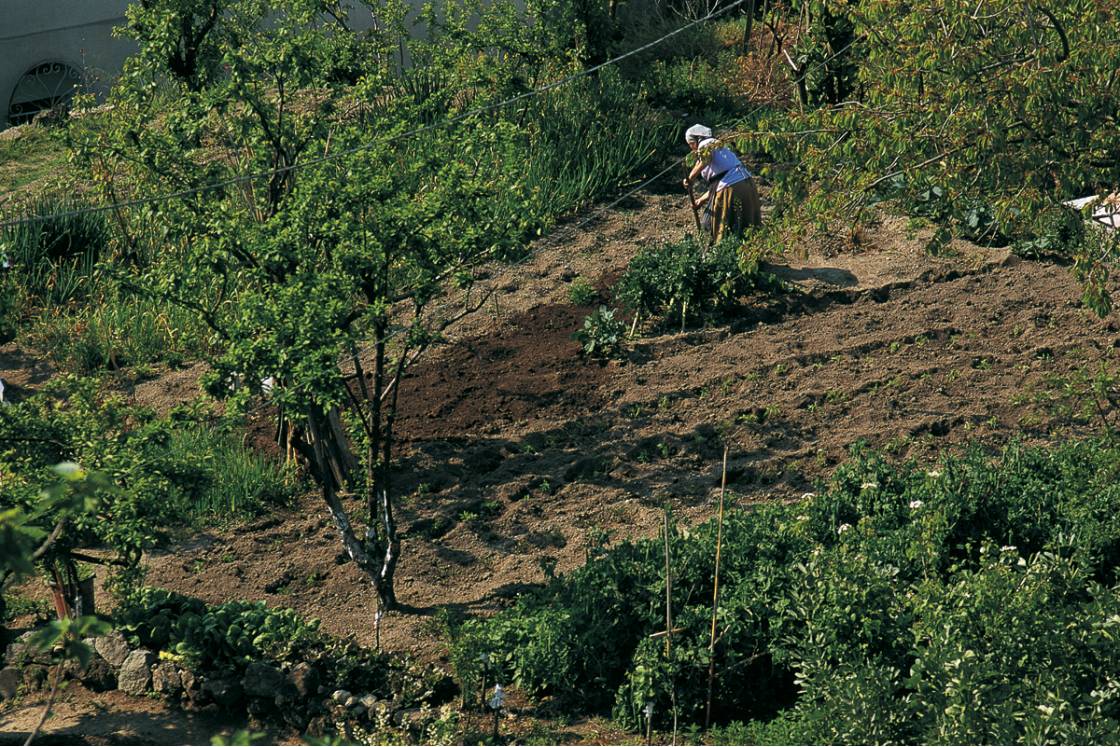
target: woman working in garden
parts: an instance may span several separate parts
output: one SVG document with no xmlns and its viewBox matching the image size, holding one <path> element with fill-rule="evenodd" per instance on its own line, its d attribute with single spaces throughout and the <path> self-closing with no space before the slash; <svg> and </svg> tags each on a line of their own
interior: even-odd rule
<svg viewBox="0 0 1120 747">
<path fill-rule="evenodd" d="M 703 207 L 703 228 L 710 233 L 715 242 L 720 241 L 728 229 L 740 235 L 746 226 L 761 226 L 761 207 L 757 189 L 752 176 L 736 155 L 714 138 L 710 128 L 696 123 L 686 131 L 686 140 L 691 150 L 699 155 L 696 163 L 683 183 L 686 189 L 690 188 L 692 182 L 701 174 L 710 186 L 705 193 L 696 198 L 693 204 L 694 210 Z"/>
</svg>

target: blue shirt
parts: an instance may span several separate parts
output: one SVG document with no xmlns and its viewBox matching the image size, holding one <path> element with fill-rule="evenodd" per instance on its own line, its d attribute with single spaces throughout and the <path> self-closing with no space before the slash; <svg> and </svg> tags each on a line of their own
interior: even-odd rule
<svg viewBox="0 0 1120 747">
<path fill-rule="evenodd" d="M 718 175 L 722 175 L 715 190 L 719 191 L 752 177 L 750 173 L 733 152 L 727 148 L 719 145 L 719 141 L 714 138 L 710 138 L 701 142 L 698 147 L 701 151 L 706 148 L 712 148 L 709 154 L 710 160 L 701 171 L 701 175 L 710 182 Z"/>
</svg>

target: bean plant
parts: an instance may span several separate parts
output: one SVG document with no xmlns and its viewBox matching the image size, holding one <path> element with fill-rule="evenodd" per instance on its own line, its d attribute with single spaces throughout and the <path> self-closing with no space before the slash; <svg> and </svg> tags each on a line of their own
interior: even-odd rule
<svg viewBox="0 0 1120 747">
<path fill-rule="evenodd" d="M 927 465 L 894 462 L 861 445 L 818 491 L 792 503 L 759 505 L 729 513 L 724 522 L 711 709 L 721 739 L 742 743 L 1114 742 L 1120 735 L 1120 696 L 1109 674 L 1120 661 L 1118 572 L 1120 452 L 1108 441 L 1084 441 L 1046 450 L 1013 444 L 994 458 L 977 449 Z M 665 655 L 665 555 L 660 540 L 630 542 L 591 551 L 587 564 L 488 619 L 467 621 L 453 631 L 452 661 L 468 693 L 483 674 L 480 655 L 487 654 L 487 679 L 514 682 L 534 697 L 551 696 L 569 712 L 610 711 L 623 726 L 639 730 L 651 702 L 656 728 L 668 728 L 675 703 L 681 723 L 703 724 L 706 717 L 716 526 L 711 522 L 671 536 L 674 639 L 672 660 Z"/>
</svg>

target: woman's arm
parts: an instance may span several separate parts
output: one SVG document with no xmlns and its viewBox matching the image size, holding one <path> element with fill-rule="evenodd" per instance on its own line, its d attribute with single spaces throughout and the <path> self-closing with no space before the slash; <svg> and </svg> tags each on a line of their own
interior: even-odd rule
<svg viewBox="0 0 1120 747">
<path fill-rule="evenodd" d="M 695 180 L 705 165 L 702 159 L 698 158 L 696 162 L 690 171 L 688 176 L 682 182 L 683 186 L 687 189 L 691 183 L 691 182 Z"/>
</svg>

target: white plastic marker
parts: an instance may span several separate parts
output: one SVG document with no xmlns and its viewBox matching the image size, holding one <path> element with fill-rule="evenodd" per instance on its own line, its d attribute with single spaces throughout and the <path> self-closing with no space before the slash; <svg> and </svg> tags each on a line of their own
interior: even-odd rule
<svg viewBox="0 0 1120 747">
<path fill-rule="evenodd" d="M 0 404 L 7 404 L 4 399 L 4 393 L 5 389 L 4 382 L 2 378 L 0 378 Z"/>
<path fill-rule="evenodd" d="M 504 701 L 504 692 L 503 688 L 500 684 L 496 684 L 494 690 L 493 696 L 491 697 L 489 705 L 494 710 L 499 710 L 502 708 Z"/>
</svg>

